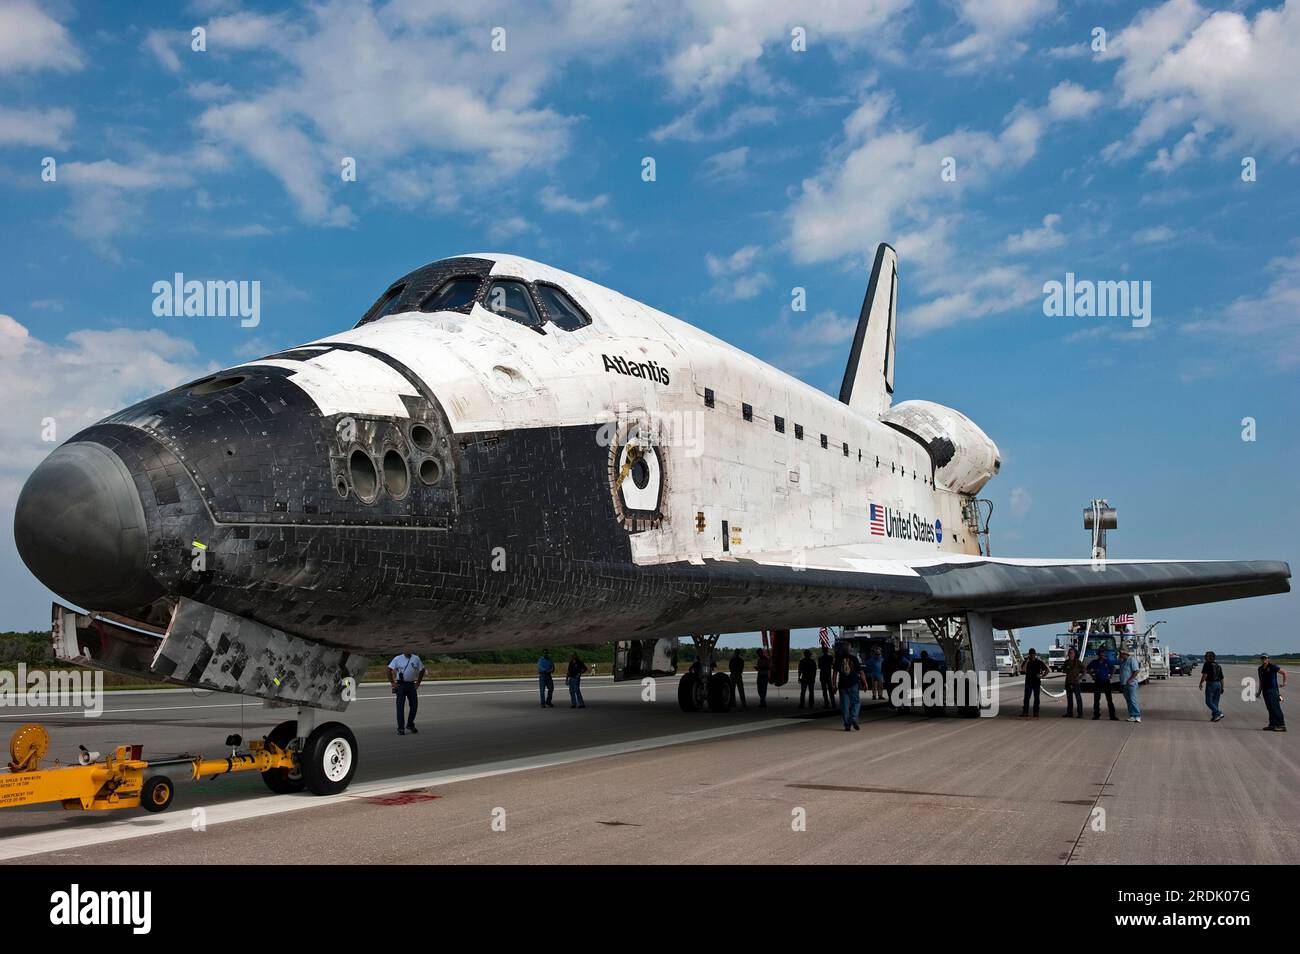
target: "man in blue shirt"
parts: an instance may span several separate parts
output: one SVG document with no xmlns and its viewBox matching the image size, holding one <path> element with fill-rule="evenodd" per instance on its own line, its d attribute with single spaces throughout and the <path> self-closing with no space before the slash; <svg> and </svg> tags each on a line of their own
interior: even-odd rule
<svg viewBox="0 0 1300 954">
<path fill-rule="evenodd" d="M 1093 676 L 1095 687 L 1094 695 L 1093 720 L 1100 720 L 1100 710 L 1101 694 L 1105 694 L 1110 720 L 1118 721 L 1116 714 L 1112 693 L 1112 684 L 1110 679 L 1114 669 L 1103 647 L 1099 647 L 1095 657 L 1086 667 L 1086 671 Z"/>
<path fill-rule="evenodd" d="M 541 707 L 553 707 L 552 698 L 554 688 L 553 677 L 555 666 L 549 655 L 549 650 L 543 650 L 542 654 L 538 661 L 539 689 Z"/>
<path fill-rule="evenodd" d="M 1286 728 L 1281 705 L 1281 688 L 1285 687 L 1287 680 L 1287 674 L 1281 667 L 1271 662 L 1268 655 L 1261 653 L 1258 671 L 1260 689 L 1269 714 L 1269 725 L 1264 727 L 1264 731 L 1286 732 Z M 1279 674 L 1281 679 L 1279 684 Z"/>
<path fill-rule="evenodd" d="M 396 699 L 397 733 L 403 736 L 407 730 L 413 733 L 419 733 L 414 723 L 418 705 L 418 687 L 425 674 L 425 668 L 420 658 L 407 649 L 402 653 L 395 656 L 388 666 L 389 681 Z M 409 714 L 404 721 L 404 708 L 409 702 Z"/>
<path fill-rule="evenodd" d="M 1124 649 L 1120 649 L 1120 656 L 1119 677 L 1128 712 L 1128 722 L 1141 723 L 1141 711 L 1137 702 L 1138 678 L 1138 661 Z"/>
</svg>

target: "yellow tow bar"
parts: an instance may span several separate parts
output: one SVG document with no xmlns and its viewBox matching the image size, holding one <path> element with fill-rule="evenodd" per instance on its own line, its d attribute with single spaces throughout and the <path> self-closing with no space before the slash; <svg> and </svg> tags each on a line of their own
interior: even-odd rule
<svg viewBox="0 0 1300 954">
<path fill-rule="evenodd" d="M 232 751 L 229 757 L 210 759 L 190 755 L 152 762 L 141 759 L 142 745 L 122 745 L 101 760 L 82 747 L 81 764 L 40 769 L 40 762 L 48 750 L 49 736 L 43 726 L 33 723 L 20 726 L 11 736 L 9 773 L 0 773 L 0 808 L 60 801 L 65 809 L 102 810 L 141 807 L 150 812 L 161 812 L 170 806 L 175 786 L 167 774 L 146 774 L 150 769 L 171 768 L 193 780 L 244 771 L 267 772 L 276 769 L 294 770 L 294 754 L 268 741 L 250 740 L 247 752 Z M 237 747 L 241 740 L 233 735 L 226 742 Z"/>
</svg>

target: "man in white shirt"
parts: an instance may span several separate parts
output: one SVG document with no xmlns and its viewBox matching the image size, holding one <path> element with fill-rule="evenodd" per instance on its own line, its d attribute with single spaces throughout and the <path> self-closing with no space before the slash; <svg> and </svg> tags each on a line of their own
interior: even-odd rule
<svg viewBox="0 0 1300 954">
<path fill-rule="evenodd" d="M 396 699 L 397 733 L 403 736 L 407 730 L 413 733 L 418 733 L 414 721 L 418 706 L 418 687 L 425 674 L 425 668 L 419 656 L 407 649 L 402 653 L 395 656 L 388 666 L 388 677 Z M 409 714 L 404 720 L 404 709 L 409 701 Z"/>
</svg>

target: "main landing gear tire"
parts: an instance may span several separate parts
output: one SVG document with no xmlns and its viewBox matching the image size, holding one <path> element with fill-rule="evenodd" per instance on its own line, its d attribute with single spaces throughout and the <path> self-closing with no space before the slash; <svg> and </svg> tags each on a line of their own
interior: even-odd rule
<svg viewBox="0 0 1300 954">
<path fill-rule="evenodd" d="M 261 773 L 262 780 L 272 792 L 278 794 L 290 794 L 302 791 L 307 786 L 299 768 L 276 768 Z M 292 720 L 279 723 L 266 737 L 266 741 L 282 749 L 291 748 L 295 742 L 297 734 L 297 721 Z"/>
<path fill-rule="evenodd" d="M 308 737 L 303 747 L 300 760 L 302 775 L 308 789 L 315 795 L 335 795 L 345 790 L 355 774 L 359 759 L 357 743 L 354 734 L 346 725 L 336 722 L 327 722 L 316 728 Z"/>
<path fill-rule="evenodd" d="M 170 805 L 174 796 L 174 786 L 168 776 L 154 775 L 145 780 L 141 789 L 140 804 L 145 811 L 153 813 L 165 811 Z"/>
<path fill-rule="evenodd" d="M 679 680 L 678 693 L 678 701 L 682 710 L 688 712 L 700 711 L 705 703 L 703 687 L 699 676 L 692 672 L 688 672 Z"/>
<path fill-rule="evenodd" d="M 730 710 L 732 703 L 732 688 L 729 675 L 721 672 L 715 672 L 710 677 L 708 682 L 707 699 L 709 709 L 714 712 L 725 712 Z"/>
</svg>

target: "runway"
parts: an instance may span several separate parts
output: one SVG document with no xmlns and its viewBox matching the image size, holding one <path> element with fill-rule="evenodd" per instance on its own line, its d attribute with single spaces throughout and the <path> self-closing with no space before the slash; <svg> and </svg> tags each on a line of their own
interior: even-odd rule
<svg viewBox="0 0 1300 954">
<path fill-rule="evenodd" d="M 1063 719 L 1064 701 L 1045 697 L 1041 719 L 1019 720 L 1020 680 L 1002 680 L 1000 715 L 981 719 L 931 718 L 879 708 L 864 711 L 861 732 L 844 733 L 837 717 L 810 718 L 796 706 L 797 686 L 770 691 L 768 709 L 757 709 L 750 683 L 750 708 L 725 714 L 680 712 L 675 679 L 659 680 L 655 702 L 642 700 L 642 687 L 593 678 L 583 685 L 589 708 L 571 711 L 561 683 L 552 709 L 540 709 L 533 679 L 426 684 L 422 691 L 418 735 L 396 736 L 392 697 L 384 686 L 365 686 L 344 719 L 357 734 L 362 765 L 348 793 L 330 798 L 270 795 L 254 774 L 179 785 L 174 805 L 163 815 L 124 812 L 90 815 L 43 807 L 0 810 L 0 861 L 22 864 L 375 863 L 823 863 L 1259 864 L 1300 862 L 1300 755 L 1294 735 L 1263 732 L 1263 702 L 1245 702 L 1236 688 L 1224 693 L 1225 721 L 1212 725 L 1193 677 L 1154 682 L 1142 689 L 1143 724 Z M 292 712 L 221 695 L 166 691 L 110 694 L 99 720 L 68 711 L 0 709 L 0 731 L 29 720 L 44 722 L 53 736 L 50 757 L 74 761 L 78 742 L 101 752 L 121 743 L 143 742 L 146 758 L 193 752 L 217 756 L 229 732 L 257 738 Z M 1225 666 L 1231 688 L 1252 670 Z"/>
</svg>

